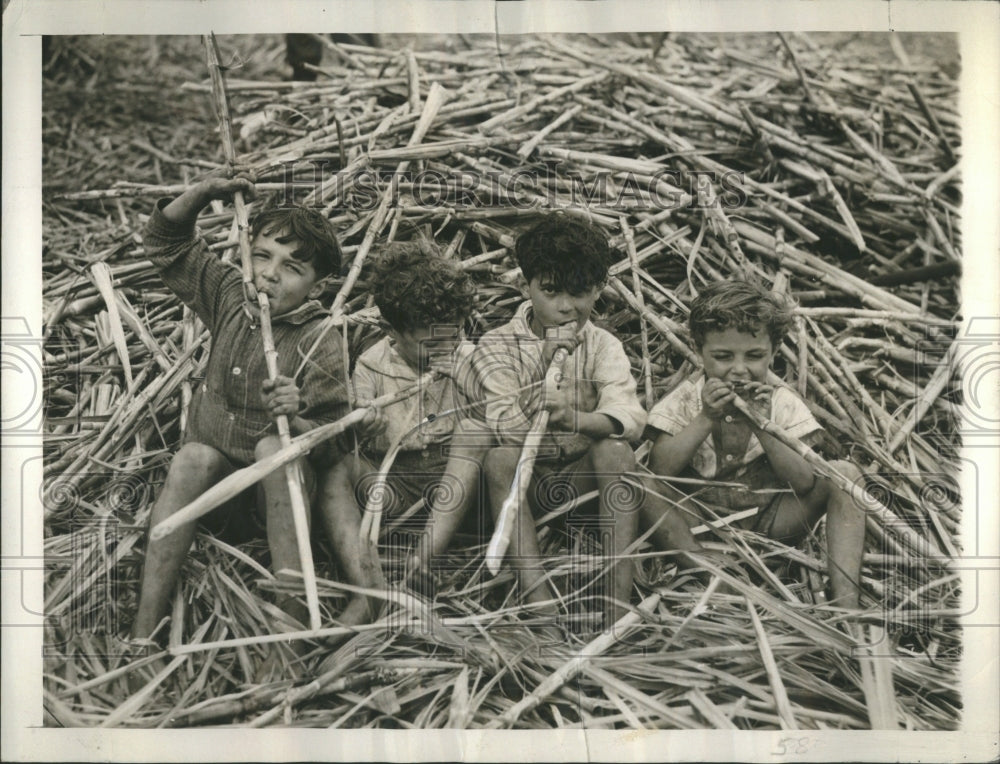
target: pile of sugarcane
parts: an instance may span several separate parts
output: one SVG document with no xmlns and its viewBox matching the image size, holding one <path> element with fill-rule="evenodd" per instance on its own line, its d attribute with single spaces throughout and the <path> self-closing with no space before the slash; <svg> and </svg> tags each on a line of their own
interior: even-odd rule
<svg viewBox="0 0 1000 764">
<path fill-rule="evenodd" d="M 138 234 L 156 196 L 174 195 L 206 171 L 226 171 L 199 41 L 152 41 L 147 52 L 178 84 L 141 82 L 132 68 L 95 60 L 95 41 L 63 39 L 43 88 L 45 195 L 45 474 L 42 488 L 47 553 L 45 706 L 48 724 L 72 726 L 282 725 L 356 727 L 951 729 L 960 721 L 957 544 L 962 509 L 957 483 L 959 381 L 952 360 L 961 242 L 956 62 L 924 55 L 916 37 L 787 34 L 515 37 L 385 40 L 381 49 L 331 43 L 315 83 L 283 82 L 279 38 L 219 38 L 224 61 L 237 49 L 258 51 L 242 72 L 230 65 L 228 88 L 239 163 L 257 175 L 259 189 L 322 208 L 340 230 L 346 258 L 330 317 L 353 359 L 379 335 L 367 281 L 369 260 L 382 244 L 427 232 L 480 283 L 471 337 L 508 320 L 522 296 L 511 244 L 540 211 L 559 210 L 601 226 L 620 253 L 594 318 L 624 341 L 644 404 L 650 406 L 698 364 L 685 325 L 688 306 L 704 283 L 747 274 L 798 300 L 796 327 L 776 357 L 773 371 L 801 394 L 839 447 L 870 476 L 857 497 L 871 508 L 862 580 L 864 616 L 853 620 L 825 604 L 824 525 L 796 549 L 720 523 L 698 529 L 700 538 L 740 559 L 747 578 L 716 569 L 708 584 L 677 572 L 670 555 L 636 544 L 636 609 L 612 631 L 554 645 L 514 598 L 512 576 L 487 571 L 484 538 L 461 536 L 446 557 L 433 603 L 395 586 L 384 620 L 360 630 L 335 653 L 314 640 L 301 660 L 286 656 L 287 680 L 258 686 L 250 683 L 268 648 L 279 584 L 268 571 L 264 541 L 236 547 L 199 533 L 174 602 L 167 653 L 137 655 L 121 644 L 133 614 L 149 509 L 186 425 L 187 406 L 208 357 L 209 337 L 200 322 L 167 291 L 142 252 Z M 548 568 L 570 613 L 606 562 L 578 537 L 546 522 L 539 530 Z M 318 531 L 314 551 L 322 625 L 330 626 L 348 596 Z M 238 263 L 233 210 L 217 204 L 198 220 L 212 249 Z M 381 557 L 389 582 L 399 581 L 402 557 L 387 520 Z M 89 123 L 81 86 L 97 104 L 122 102 L 122 115 Z M 153 112 L 139 136 L 128 122 L 130 99 Z"/>
</svg>

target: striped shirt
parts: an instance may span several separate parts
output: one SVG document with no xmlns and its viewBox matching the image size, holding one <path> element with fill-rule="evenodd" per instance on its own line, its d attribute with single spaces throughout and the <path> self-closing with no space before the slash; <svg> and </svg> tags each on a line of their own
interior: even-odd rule
<svg viewBox="0 0 1000 764">
<path fill-rule="evenodd" d="M 268 378 L 258 317 L 252 322 L 246 312 L 241 274 L 210 253 L 203 238 L 196 235 L 194 221 L 179 223 L 168 220 L 160 211 L 170 200 L 159 200 L 142 234 L 146 256 L 152 261 L 167 286 L 198 315 L 211 332 L 212 345 L 204 379 L 191 403 L 186 441 L 202 443 L 220 451 L 237 466 L 253 463 L 255 443 L 274 430 L 273 422 L 261 399 L 261 383 Z M 295 310 L 274 318 L 272 324 L 279 374 L 295 379 L 303 403 L 299 416 L 318 425 L 336 420 L 348 412 L 341 338 L 335 331 L 328 331 L 308 359 L 304 360 L 320 331 L 326 311 L 318 301 L 309 300 Z"/>
<path fill-rule="evenodd" d="M 538 412 L 541 396 L 531 396 L 535 403 L 533 410 L 522 410 L 517 392 L 523 387 L 544 378 L 545 372 L 542 362 L 543 341 L 534 334 L 530 326 L 532 307 L 529 300 L 521 304 L 510 322 L 482 335 L 471 360 L 471 378 L 465 381 L 463 388 L 470 399 L 484 402 L 479 412 L 502 445 L 521 444 Z M 580 412 L 604 414 L 619 424 L 620 433 L 609 437 L 633 441 L 639 440 L 646 422 L 646 414 L 636 395 L 636 383 L 632 375 L 629 360 L 620 341 L 609 332 L 588 321 L 581 330 L 581 341 L 566 360 L 561 388 L 568 389 L 572 408 Z M 561 459 L 571 459 L 586 453 L 593 441 L 587 436 L 573 432 L 551 431 L 544 437 L 538 456 L 556 453 Z"/>
</svg>

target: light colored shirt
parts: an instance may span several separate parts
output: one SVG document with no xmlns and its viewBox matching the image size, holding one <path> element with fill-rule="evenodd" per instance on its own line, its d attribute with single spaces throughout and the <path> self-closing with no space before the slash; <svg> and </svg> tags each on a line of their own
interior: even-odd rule
<svg viewBox="0 0 1000 764">
<path fill-rule="evenodd" d="M 690 466 L 702 478 L 713 479 L 723 474 L 730 478 L 738 478 L 746 472 L 746 467 L 765 454 L 758 438 L 751 432 L 748 440 L 743 440 L 736 431 L 743 423 L 736 421 L 737 417 L 727 415 L 713 425 L 713 431 L 698 447 L 691 459 Z M 675 436 L 688 425 L 702 409 L 702 392 L 705 382 L 704 374 L 699 372 L 696 378 L 688 377 L 653 407 L 648 416 L 648 425 Z M 776 386 L 772 394 L 769 418 L 779 427 L 790 435 L 800 439 L 822 428 L 799 396 L 785 386 Z"/>
<path fill-rule="evenodd" d="M 461 405 L 463 401 L 454 382 L 446 377 L 439 377 L 423 387 L 420 392 L 384 408 L 382 412 L 387 421 L 386 429 L 364 441 L 365 450 L 384 455 L 398 438 L 402 438 L 401 451 L 415 451 L 448 441 L 453 433 L 456 416 L 437 416 Z M 363 405 L 368 401 L 380 396 L 398 392 L 414 385 L 420 376 L 397 351 L 391 339 L 386 337 L 367 350 L 358 358 L 352 378 L 357 405 Z M 470 342 L 461 342 L 455 352 L 456 367 L 472 353 L 473 347 Z M 430 415 L 434 415 L 434 420 L 425 424 L 414 432 L 410 432 L 414 426 L 426 419 Z"/>
<path fill-rule="evenodd" d="M 538 413 L 542 395 L 535 397 L 535 410 L 522 410 L 518 392 L 526 385 L 544 379 L 545 370 L 542 366 L 543 341 L 531 331 L 532 308 L 530 301 L 521 304 L 512 319 L 506 324 L 488 332 L 481 337 L 471 360 L 473 383 L 465 392 L 470 398 L 484 403 L 480 413 L 502 445 L 516 445 L 522 443 Z M 581 330 L 581 341 L 564 363 L 561 388 L 567 390 L 571 407 L 582 412 L 604 414 L 617 423 L 620 431 L 611 437 L 634 441 L 640 439 L 646 420 L 646 414 L 636 395 L 636 383 L 621 342 L 609 332 L 588 321 Z M 544 437 L 538 457 L 555 452 L 566 458 L 581 455 L 591 446 L 591 439 L 578 433 L 551 431 Z"/>
</svg>

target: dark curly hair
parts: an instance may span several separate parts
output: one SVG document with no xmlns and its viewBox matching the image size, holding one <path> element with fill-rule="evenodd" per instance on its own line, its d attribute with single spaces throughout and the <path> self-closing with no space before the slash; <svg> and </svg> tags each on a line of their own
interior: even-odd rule
<svg viewBox="0 0 1000 764">
<path fill-rule="evenodd" d="M 593 225 L 553 212 L 518 237 L 515 246 L 515 257 L 524 277 L 529 283 L 537 277 L 550 284 L 557 290 L 577 295 L 606 284 L 609 267 L 616 259 L 606 236 Z"/>
<path fill-rule="evenodd" d="M 722 331 L 733 328 L 739 331 L 754 334 L 762 330 L 766 331 L 775 350 L 780 344 L 793 324 L 793 304 L 786 297 L 770 291 L 760 284 L 741 280 L 725 280 L 712 283 L 705 287 L 691 304 L 689 319 L 690 333 L 697 348 L 703 345 L 707 332 Z"/>
<path fill-rule="evenodd" d="M 433 243 L 422 238 L 408 242 L 395 242 L 386 246 L 375 260 L 371 285 L 371 290 L 382 317 L 394 330 L 404 332 L 419 328 L 428 328 L 439 324 L 462 325 L 472 312 L 476 289 L 471 277 L 454 262 L 444 258 Z"/>
<path fill-rule="evenodd" d="M 280 243 L 298 242 L 300 246 L 291 253 L 294 258 L 312 265 L 319 279 L 329 275 L 339 273 L 342 260 L 342 252 L 332 225 L 319 211 L 299 205 L 267 206 L 252 217 L 250 224 L 251 238 L 261 234 L 269 235 L 283 231 L 287 233 L 275 239 Z"/>
</svg>

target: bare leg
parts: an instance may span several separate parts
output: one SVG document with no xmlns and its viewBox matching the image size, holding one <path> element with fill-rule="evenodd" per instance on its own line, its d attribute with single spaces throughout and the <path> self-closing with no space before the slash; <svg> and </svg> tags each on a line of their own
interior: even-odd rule
<svg viewBox="0 0 1000 764">
<path fill-rule="evenodd" d="M 640 516 L 642 527 L 653 527 L 653 532 L 651 536 L 654 547 L 662 550 L 676 552 L 672 557 L 679 570 L 692 572 L 695 576 L 707 584 L 712 576 L 702 563 L 703 558 L 722 568 L 735 564 L 736 559 L 722 552 L 707 549 L 692 535 L 691 528 L 704 520 L 691 497 L 664 481 L 646 477 L 643 481 L 645 491 Z M 731 593 L 734 591 L 724 582 L 717 590 L 721 593 Z M 729 572 L 740 575 L 739 569 L 730 568 Z"/>
<path fill-rule="evenodd" d="M 131 631 L 133 638 L 148 638 L 167 612 L 170 597 L 174 589 L 181 565 L 194 539 L 197 523 L 192 522 L 179 528 L 170 535 L 148 544 L 142 576 L 138 609 Z M 168 518 L 195 499 L 220 480 L 233 471 L 233 467 L 225 456 L 211 446 L 195 443 L 184 444 L 172 460 L 164 486 L 151 512 L 150 528 Z"/>
<path fill-rule="evenodd" d="M 642 527 L 653 527 L 651 538 L 654 547 L 664 551 L 676 550 L 683 552 L 692 551 L 701 552 L 705 550 L 692 534 L 690 529 L 699 519 L 695 514 L 685 511 L 683 506 L 676 506 L 689 498 L 685 495 L 665 482 L 646 477 L 642 482 L 645 489 L 640 515 Z M 682 554 L 675 557 L 678 567 L 685 568 L 693 564 L 689 556 Z M 691 503 L 689 499 L 686 506 L 690 507 Z"/>
<path fill-rule="evenodd" d="M 372 589 L 376 583 L 362 566 L 360 542 L 361 510 L 356 501 L 353 488 L 357 477 L 355 468 L 356 462 L 351 456 L 347 456 L 335 465 L 323 478 L 320 493 L 320 508 L 330 542 L 339 565 L 349 584 Z M 350 626 L 369 622 L 374 617 L 374 607 L 364 595 L 356 594 L 351 596 L 347 606 L 338 619 L 341 624 Z"/>
<path fill-rule="evenodd" d="M 639 518 L 639 510 L 642 503 L 642 486 L 634 487 L 622 481 L 621 473 L 634 471 L 636 467 L 634 453 L 625 441 L 606 439 L 593 443 L 589 453 L 589 459 L 593 467 L 599 494 L 599 510 L 601 518 L 613 520 L 613 553 L 617 561 L 611 569 L 611 591 L 613 600 L 605 604 L 605 629 L 610 628 L 627 610 L 634 577 L 632 559 L 622 559 L 626 550 L 636 538 Z"/>
<path fill-rule="evenodd" d="M 297 581 L 298 577 L 294 575 L 302 570 L 290 497 L 285 469 L 280 469 L 272 472 L 261 481 L 265 498 L 267 535 L 273 571 L 277 577 Z M 303 625 L 309 623 L 308 608 L 295 596 L 287 596 L 277 602 L 279 607 Z M 297 461 L 303 481 L 302 489 L 306 504 L 306 518 L 310 520 L 309 503 L 310 486 L 315 483 L 311 468 L 305 458 Z M 268 436 L 259 441 L 255 449 L 255 455 L 258 461 L 271 455 L 282 448 L 277 436 Z"/>
<path fill-rule="evenodd" d="M 441 478 L 442 486 L 435 494 L 431 504 L 426 534 L 422 538 L 430 538 L 430 543 L 422 543 L 418 555 L 418 566 L 427 572 L 432 568 L 433 558 L 446 552 L 452 537 L 470 508 L 480 498 L 478 490 L 482 461 L 494 439 L 486 426 L 470 420 L 462 420 L 456 425 L 447 465 Z"/>
<path fill-rule="evenodd" d="M 828 566 L 834 604 L 848 608 L 859 608 L 860 580 L 865 534 L 865 515 L 848 493 L 831 484 L 826 506 L 827 517 Z M 862 473 L 855 464 L 845 460 L 839 460 L 832 463 L 833 468 L 852 481 L 858 480 Z"/>
<path fill-rule="evenodd" d="M 865 519 L 863 513 L 850 496 L 825 478 L 819 477 L 809 493 L 801 497 L 784 497 L 778 507 L 769 537 L 789 543 L 797 543 L 819 519 L 825 513 L 829 513 L 827 524 L 828 564 L 833 603 L 843 607 L 856 609 L 859 605 L 859 584 L 865 532 Z M 830 465 L 848 479 L 855 480 L 860 477 L 860 471 L 852 462 L 836 461 Z"/>
</svg>

